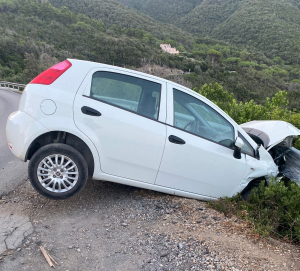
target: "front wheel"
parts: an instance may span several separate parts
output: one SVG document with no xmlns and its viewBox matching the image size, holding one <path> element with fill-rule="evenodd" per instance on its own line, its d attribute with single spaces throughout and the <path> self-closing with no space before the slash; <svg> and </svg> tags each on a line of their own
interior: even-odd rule
<svg viewBox="0 0 300 271">
<path fill-rule="evenodd" d="M 88 166 L 83 156 L 74 148 L 65 144 L 49 144 L 39 149 L 33 156 L 30 161 L 28 169 L 29 178 L 32 185 L 40 194 L 52 199 L 65 199 L 72 196 L 83 188 L 88 178 Z"/>
</svg>

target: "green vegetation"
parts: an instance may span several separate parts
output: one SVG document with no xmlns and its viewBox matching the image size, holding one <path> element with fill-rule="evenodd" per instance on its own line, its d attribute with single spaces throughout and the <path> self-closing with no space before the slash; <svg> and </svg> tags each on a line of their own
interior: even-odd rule
<svg viewBox="0 0 300 271">
<path fill-rule="evenodd" d="M 125 6 L 119 2 L 114 0 L 48 0 L 52 5 L 58 8 L 65 6 L 67 7 L 76 14 L 81 13 L 93 19 L 101 19 L 108 28 L 115 26 L 119 29 L 125 28 L 128 29 L 137 28 L 142 29 L 162 41 L 170 39 L 180 43 L 185 46 L 190 47 L 192 43 L 193 39 L 192 35 L 174 26 L 161 23 L 144 14 L 138 12 Z"/>
<path fill-rule="evenodd" d="M 263 236 L 268 236 L 270 235 L 276 238 L 282 238 L 286 240 L 290 240 L 296 242 L 300 242 L 300 200 L 299 196 L 300 192 L 300 186 L 293 182 L 287 181 L 282 181 L 278 182 L 274 180 L 270 182 L 269 186 L 265 186 L 263 182 L 250 195 L 249 201 L 243 201 L 241 195 L 230 198 L 220 199 L 219 201 L 210 203 L 212 207 L 228 215 L 235 215 L 251 223 L 255 231 L 256 232 Z"/>
<path fill-rule="evenodd" d="M 214 38 L 225 41 L 238 46 L 250 48 L 254 48 L 263 52 L 268 58 L 273 59 L 277 65 L 299 63 L 300 59 L 300 42 L 299 38 L 300 32 L 300 4 L 299 0 L 275 0 L 271 1 L 261 0 L 254 1 L 250 0 L 184 0 L 180 1 L 162 0 L 148 0 L 144 1 L 134 0 L 117 0 L 160 21 L 171 23 L 197 36 Z M 277 61 L 278 56 L 283 62 Z"/>
<path fill-rule="evenodd" d="M 193 74 L 188 74 L 184 75 L 186 80 L 191 82 L 194 88 L 207 84 L 211 84 L 218 83 L 222 84 L 223 88 L 234 94 L 235 98 L 240 101 L 246 102 L 252 99 L 260 104 L 264 104 L 267 98 L 282 90 L 286 91 L 290 109 L 300 109 L 299 103 L 300 95 L 299 91 L 300 89 L 299 79 L 300 71 L 300 65 L 296 64 L 288 65 L 280 65 L 282 59 L 277 56 L 274 60 L 266 57 L 262 52 L 253 49 L 245 50 L 241 50 L 237 47 L 222 43 L 209 39 L 198 38 L 193 45 L 192 53 L 187 52 L 180 55 L 183 57 L 194 59 Z"/>
<path fill-rule="evenodd" d="M 97 0 L 93 1 L 83 0 L 49 0 L 59 8 L 54 7 L 49 3 L 41 3 L 37 0 L 0 0 L 0 79 L 5 80 L 27 83 L 42 71 L 57 62 L 69 58 L 75 58 L 99 62 L 131 68 L 136 68 L 150 63 L 171 69 L 176 68 L 188 73 L 183 76 L 194 87 L 200 87 L 205 84 L 219 83 L 239 101 L 246 102 L 252 99 L 259 104 L 264 104 L 268 98 L 281 90 L 286 91 L 290 109 L 300 109 L 300 67 L 297 63 L 289 64 L 279 55 L 273 55 L 269 58 L 262 52 L 252 48 L 242 48 L 208 38 L 195 38 L 176 27 L 157 22 L 151 18 L 126 7 L 122 4 L 113 0 Z M 168 43 L 180 50 L 180 55 L 175 56 L 162 52 L 159 43 Z M 204 4 L 200 1 L 186 0 L 193 5 Z M 207 6 L 211 1 L 206 1 Z"/>
<path fill-rule="evenodd" d="M 107 28 L 101 19 L 92 19 L 83 14 L 75 14 L 66 7 L 58 9 L 54 7 L 49 3 L 42 3 L 32 0 L 13 0 L 5 1 L 1 0 L 0 5 L 0 78 L 8 81 L 27 83 L 43 70 L 56 63 L 69 57 L 74 58 L 106 63 L 114 65 L 132 67 L 139 67 L 144 59 L 150 59 L 155 63 L 163 63 L 170 64 L 172 57 L 167 54 L 163 54 L 159 47 L 160 40 L 144 30 L 139 28 L 128 28 L 117 25 L 113 25 Z M 184 60 L 181 59 L 176 61 L 184 66 Z"/>
<path fill-rule="evenodd" d="M 196 6 L 200 4 L 204 0 L 154 0 L 156 1 L 150 0 L 117 0 L 120 2 L 129 7 L 136 9 L 141 12 L 148 15 L 157 20 L 166 23 L 170 23 L 179 26 L 180 19 L 184 16 L 190 13 Z"/>
</svg>

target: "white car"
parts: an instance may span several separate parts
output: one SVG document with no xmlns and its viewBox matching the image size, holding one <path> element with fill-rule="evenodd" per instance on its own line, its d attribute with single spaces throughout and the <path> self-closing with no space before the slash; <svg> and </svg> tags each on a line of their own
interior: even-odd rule
<svg viewBox="0 0 300 271">
<path fill-rule="evenodd" d="M 293 137 L 300 135 L 300 130 L 285 122 L 254 122 L 240 126 L 212 102 L 193 91 L 175 83 L 140 72 L 102 64 L 69 59 L 56 65 L 39 75 L 27 86 L 22 95 L 18 111 L 9 116 L 7 124 L 7 137 L 9 147 L 15 156 L 24 161 L 30 160 L 29 167 L 29 178 L 35 189 L 42 194 L 53 199 L 64 199 L 73 195 L 83 187 L 89 177 L 196 199 L 209 200 L 248 191 L 262 180 L 268 181 L 271 176 L 277 176 L 279 172 L 278 168 L 269 152 L 275 145 L 285 144 L 290 148 Z M 261 140 L 261 131 L 269 127 L 272 137 L 266 133 Z M 258 145 L 246 132 L 250 132 L 253 138 L 263 143 L 264 147 Z"/>
</svg>

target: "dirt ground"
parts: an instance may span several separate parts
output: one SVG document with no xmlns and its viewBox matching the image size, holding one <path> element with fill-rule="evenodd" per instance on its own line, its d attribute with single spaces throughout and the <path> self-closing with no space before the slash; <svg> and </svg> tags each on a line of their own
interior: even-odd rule
<svg viewBox="0 0 300 271">
<path fill-rule="evenodd" d="M 118 270 L 228 270 L 300 270 L 300 247 L 270 239 L 262 239 L 255 235 L 249 225 L 234 217 L 228 218 L 214 210 L 209 208 L 205 202 L 177 197 L 150 191 L 107 182 L 93 181 L 88 182 L 84 190 L 74 197 L 63 201 L 53 201 L 45 198 L 36 193 L 27 181 L 14 191 L 0 200 L 0 223 L 3 229 L 2 238 L 10 239 L 13 249 L 9 249 L 9 243 L 6 241 L 6 251 L 0 255 L 0 270 L 6 271 L 15 270 L 51 270 L 39 248 L 42 245 L 58 263 L 54 270 L 105 270 L 109 271 Z M 27 229 L 20 234 L 21 227 L 17 226 L 9 220 L 13 218 L 17 221 L 23 221 L 22 227 Z"/>
</svg>

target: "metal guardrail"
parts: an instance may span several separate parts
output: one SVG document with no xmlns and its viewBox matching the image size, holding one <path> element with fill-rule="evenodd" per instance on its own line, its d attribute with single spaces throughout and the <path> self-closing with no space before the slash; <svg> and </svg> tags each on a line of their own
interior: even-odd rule
<svg viewBox="0 0 300 271">
<path fill-rule="evenodd" d="M 8 82 L 4 81 L 0 81 L 0 87 L 6 88 L 14 90 L 23 91 L 26 86 L 27 85 L 21 84 Z"/>
</svg>

